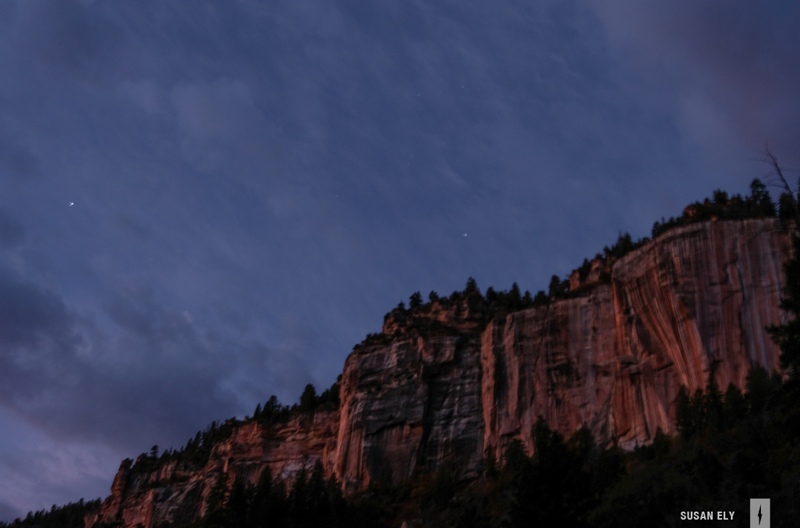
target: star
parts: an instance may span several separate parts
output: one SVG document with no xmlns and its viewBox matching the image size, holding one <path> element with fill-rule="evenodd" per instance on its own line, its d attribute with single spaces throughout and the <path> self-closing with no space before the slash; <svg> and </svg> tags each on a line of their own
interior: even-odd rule
<svg viewBox="0 0 800 528">
<path fill-rule="evenodd" d="M 74 204 L 75 203 L 71 202 L 70 201 L 69 206 L 73 206 Z"/>
</svg>

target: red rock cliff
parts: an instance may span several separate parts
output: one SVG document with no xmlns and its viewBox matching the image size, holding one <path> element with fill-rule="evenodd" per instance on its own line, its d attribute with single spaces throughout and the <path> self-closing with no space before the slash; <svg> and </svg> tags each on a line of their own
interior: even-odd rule
<svg viewBox="0 0 800 528">
<path fill-rule="evenodd" d="M 756 363 L 777 370 L 779 351 L 763 328 L 780 321 L 778 306 L 783 280 L 782 263 L 790 251 L 789 237 L 771 220 L 749 220 L 736 222 L 711 222 L 675 229 L 619 260 L 612 268 L 610 284 L 597 284 L 583 295 L 510 315 L 503 321 L 495 321 L 482 336 L 484 444 L 501 451 L 511 438 L 520 437 L 528 448 L 532 448 L 531 428 L 537 416 L 544 416 L 550 425 L 567 435 L 586 423 L 598 439 L 617 438 L 627 448 L 650 441 L 658 428 L 671 433 L 674 422 L 674 399 L 681 384 L 692 390 L 704 387 L 712 373 L 722 389 L 732 382 L 742 387 L 749 368 Z"/>
<path fill-rule="evenodd" d="M 486 302 L 479 296 L 465 296 L 453 303 L 437 302 L 404 312 L 396 310 L 386 318 L 383 331 L 357 346 L 344 365 L 339 412 L 298 418 L 268 434 L 253 423 L 240 426 L 231 438 L 217 447 L 203 469 L 169 465 L 152 474 L 131 475 L 127 466 L 122 467 L 99 514 L 87 519 L 87 525 L 120 518 L 125 528 L 141 523 L 145 528 L 202 515 L 209 492 L 220 472 L 243 475 L 254 483 L 265 466 L 270 466 L 273 474 L 290 482 L 299 469 L 321 460 L 328 474 L 335 473 L 349 492 L 389 473 L 396 482 L 418 471 L 448 467 L 464 478 L 480 475 L 485 454 L 491 449 L 500 457 L 511 439 L 520 438 L 531 451 L 533 425 L 539 415 L 566 437 L 586 423 L 601 442 L 615 438 L 626 448 L 651 441 L 658 427 L 670 433 L 674 426 L 674 399 L 681 384 L 693 390 L 704 386 L 712 374 L 723 389 L 730 382 L 743 386 L 748 369 L 756 363 L 777 370 L 779 351 L 763 328 L 780 321 L 779 298 L 783 282 L 782 264 L 790 252 L 790 237 L 771 219 L 701 223 L 674 229 L 613 263 L 595 263 L 583 283 L 573 273 L 570 298 L 489 319 Z"/>
<path fill-rule="evenodd" d="M 674 429 L 674 399 L 681 384 L 692 390 L 704 387 L 712 373 L 723 390 L 731 382 L 743 387 L 748 368 L 757 363 L 777 370 L 779 351 L 763 328 L 780 321 L 778 306 L 783 280 L 782 264 L 790 251 L 790 240 L 773 219 L 700 223 L 671 230 L 612 264 L 609 278 L 603 281 L 600 266 L 593 266 L 586 283 L 573 282 L 574 296 L 495 319 L 483 328 L 482 304 L 463 302 L 445 310 L 437 303 L 406 315 L 393 312 L 384 326 L 383 335 L 366 340 L 346 361 L 343 378 L 341 419 L 335 471 L 348 489 L 357 489 L 390 468 L 396 481 L 410 475 L 416 469 L 433 469 L 449 465 L 466 478 L 480 473 L 484 455 L 491 449 L 500 457 L 511 439 L 519 437 L 531 452 L 533 425 L 539 415 L 566 437 L 586 423 L 601 442 L 615 438 L 626 448 L 651 441 L 658 427 L 668 433 Z"/>
<path fill-rule="evenodd" d="M 99 523 L 113 523 L 120 520 L 122 528 L 134 528 L 141 524 L 143 528 L 150 528 L 166 524 L 188 522 L 205 514 L 209 494 L 221 475 L 226 473 L 231 483 L 238 475 L 255 485 L 265 467 L 270 467 L 273 477 L 291 483 L 302 467 L 309 470 L 320 460 L 330 475 L 335 458 L 338 412 L 319 412 L 311 416 L 305 415 L 297 416 L 287 423 L 267 428 L 260 426 L 254 421 L 245 422 L 236 427 L 231 437 L 215 446 L 206 464 L 199 466 L 186 462 L 170 462 L 151 472 L 138 473 L 131 470 L 129 460 L 122 463 L 112 485 L 112 493 L 102 504 L 99 512 L 86 516 L 85 525 L 89 528 Z"/>
<path fill-rule="evenodd" d="M 484 315 L 482 303 L 464 303 L 445 309 L 437 302 L 425 312 L 405 317 L 388 316 L 381 335 L 358 346 L 345 362 L 341 395 L 342 403 L 335 471 L 348 491 L 360 488 L 387 471 L 398 481 L 409 476 L 417 469 L 434 470 L 450 464 L 464 476 L 477 476 L 483 457 L 483 428 L 481 382 L 482 377 L 480 323 Z"/>
</svg>

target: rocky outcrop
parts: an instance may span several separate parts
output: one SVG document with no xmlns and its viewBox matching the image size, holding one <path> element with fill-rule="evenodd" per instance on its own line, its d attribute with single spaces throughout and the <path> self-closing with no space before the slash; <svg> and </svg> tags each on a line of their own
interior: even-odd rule
<svg viewBox="0 0 800 528">
<path fill-rule="evenodd" d="M 533 425 L 540 416 L 566 437 L 585 424 L 600 441 L 616 440 L 625 448 L 650 442 L 658 429 L 672 433 L 675 415 L 674 400 L 681 384 L 692 390 L 704 387 L 712 375 L 723 389 L 731 382 L 741 387 L 751 366 L 759 364 L 776 371 L 780 354 L 764 327 L 780 322 L 779 299 L 783 283 L 782 264 L 790 253 L 790 239 L 774 219 L 705 222 L 673 229 L 616 261 L 595 259 L 585 276 L 573 272 L 568 296 L 512 313 L 494 313 L 487 299 L 473 292 L 387 315 L 381 334 L 369 336 L 346 360 L 341 382 L 339 412 L 296 417 L 282 426 L 267 430 L 251 422 L 240 425 L 228 440 L 216 446 L 207 464 L 200 468 L 172 463 L 150 474 L 135 474 L 124 463 L 100 512 L 87 520 L 87 528 L 101 521 L 121 520 L 125 528 L 142 524 L 145 528 L 198 517 L 204 512 L 209 492 L 220 474 L 241 475 L 253 483 L 267 465 L 275 476 L 290 482 L 302 467 L 309 468 L 318 460 L 352 492 L 379 478 L 403 479 L 418 471 L 448 468 L 463 479 L 481 475 L 484 457 L 490 452 L 501 458 L 511 439 L 519 438 L 531 453 Z"/>
<path fill-rule="evenodd" d="M 229 483 L 239 476 L 251 484 L 256 483 L 265 468 L 269 467 L 273 476 L 290 485 L 302 468 L 308 471 L 320 460 L 327 473 L 332 474 L 336 451 L 336 434 L 338 426 L 338 412 L 318 412 L 313 415 L 297 415 L 287 423 L 265 427 L 252 420 L 239 424 L 228 439 L 215 445 L 207 462 L 199 466 L 188 461 L 168 461 L 155 471 L 139 472 L 132 470 L 130 459 L 123 462 L 112 484 L 112 493 L 102 504 L 99 510 L 86 516 L 85 523 L 87 528 L 101 524 L 121 522 L 122 527 L 137 527 L 150 528 L 175 523 L 189 522 L 200 517 L 205 513 L 210 492 L 223 474 L 227 475 Z"/>
</svg>

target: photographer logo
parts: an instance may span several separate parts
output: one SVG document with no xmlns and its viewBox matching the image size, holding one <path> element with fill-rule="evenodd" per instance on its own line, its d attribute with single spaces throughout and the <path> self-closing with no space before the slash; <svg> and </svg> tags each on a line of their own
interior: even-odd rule
<svg viewBox="0 0 800 528">
<path fill-rule="evenodd" d="M 770 528 L 770 499 L 766 498 L 750 498 L 750 528 Z"/>
</svg>

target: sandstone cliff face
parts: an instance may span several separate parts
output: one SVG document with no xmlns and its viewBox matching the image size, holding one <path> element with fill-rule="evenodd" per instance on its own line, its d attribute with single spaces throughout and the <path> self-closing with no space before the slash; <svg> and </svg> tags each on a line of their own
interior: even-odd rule
<svg viewBox="0 0 800 528">
<path fill-rule="evenodd" d="M 433 470 L 449 465 L 459 468 L 463 476 L 477 476 L 483 456 L 480 345 L 479 335 L 475 330 L 484 314 L 480 306 L 474 307 L 465 304 L 448 311 L 435 308 L 425 316 L 404 321 L 388 318 L 382 334 L 394 336 L 385 344 L 368 344 L 358 347 L 347 359 L 343 373 L 341 419 L 338 440 L 339 451 L 334 470 L 348 491 L 360 488 L 389 470 L 395 482 L 404 479 L 418 469 Z"/>
<path fill-rule="evenodd" d="M 614 328 L 615 312 L 611 285 L 600 285 L 584 297 L 563 300 L 541 307 L 512 314 L 504 319 L 493 321 L 484 333 L 482 350 L 484 441 L 486 447 L 501 456 L 511 439 L 520 438 L 530 453 L 532 449 L 532 429 L 538 417 L 543 416 L 552 428 L 568 434 L 587 424 L 598 437 L 605 438 L 611 434 L 607 420 L 615 393 L 615 379 L 621 364 L 616 353 Z"/>
<path fill-rule="evenodd" d="M 777 370 L 780 352 L 763 328 L 780 322 L 779 299 L 783 281 L 782 263 L 790 252 L 789 237 L 771 220 L 751 220 L 736 222 L 709 222 L 673 230 L 613 264 L 610 284 L 598 284 L 581 296 L 510 315 L 503 321 L 495 321 L 482 336 L 484 443 L 501 453 L 511 438 L 521 438 L 528 448 L 532 448 L 531 426 L 540 415 L 566 436 L 586 423 L 599 440 L 617 439 L 627 449 L 651 440 L 658 428 L 671 433 L 674 422 L 674 399 L 681 384 L 693 391 L 706 385 L 711 374 L 723 389 L 731 382 L 742 387 L 749 368 L 756 363 Z"/>
<path fill-rule="evenodd" d="M 712 375 L 723 389 L 731 382 L 742 387 L 749 368 L 756 363 L 777 370 L 779 351 L 763 328 L 781 321 L 778 305 L 783 282 L 782 264 L 791 252 L 789 236 L 771 219 L 702 223 L 673 229 L 615 262 L 595 262 L 583 283 L 576 273 L 571 278 L 571 297 L 490 319 L 484 299 L 469 295 L 453 302 L 436 302 L 408 312 L 394 311 L 386 318 L 382 333 L 358 345 L 346 361 L 342 378 L 340 411 L 292 420 L 268 434 L 253 423 L 239 427 L 230 439 L 216 447 L 208 463 L 201 469 L 170 464 L 153 474 L 134 475 L 123 465 L 99 514 L 87 520 L 87 526 L 120 517 L 125 528 L 142 524 L 145 528 L 196 517 L 204 513 L 206 499 L 220 472 L 243 475 L 253 483 L 267 465 L 274 475 L 290 482 L 300 469 L 321 460 L 328 474 L 335 474 L 348 492 L 388 474 L 397 482 L 418 470 L 450 469 L 463 478 L 478 476 L 488 451 L 501 458 L 510 440 L 520 438 L 530 453 L 533 447 L 532 430 L 538 415 L 567 437 L 585 423 L 600 441 L 617 439 L 625 449 L 651 441 L 658 427 L 669 433 L 674 429 L 674 399 L 681 384 L 692 390 L 704 387 Z"/>
<path fill-rule="evenodd" d="M 346 361 L 342 388 L 343 402 L 335 471 L 350 490 L 364 485 L 389 467 L 396 481 L 418 468 L 433 469 L 450 464 L 464 478 L 478 474 L 488 450 L 501 457 L 510 440 L 520 438 L 531 453 L 533 425 L 540 415 L 566 437 L 585 424 L 601 442 L 616 438 L 625 449 L 651 441 L 659 427 L 667 433 L 674 431 L 674 399 L 681 384 L 692 390 L 704 387 L 712 374 L 723 389 L 732 382 L 742 387 L 749 368 L 756 363 L 777 370 L 779 351 L 763 328 L 781 321 L 778 305 L 783 282 L 782 264 L 791 251 L 789 238 L 773 219 L 700 223 L 674 229 L 610 265 L 610 281 L 601 282 L 604 264 L 595 263 L 584 285 L 574 276 L 571 282 L 576 296 L 495 319 L 483 329 L 481 307 L 462 304 L 446 310 L 437 304 L 398 321 L 393 311 L 382 331 L 392 339 L 359 347 Z"/>
<path fill-rule="evenodd" d="M 231 482 L 239 475 L 254 485 L 265 468 L 270 467 L 273 477 L 290 484 L 302 468 L 309 471 L 320 460 L 328 473 L 332 473 L 336 450 L 336 433 L 338 426 L 338 412 L 319 412 L 311 416 L 305 415 L 297 416 L 285 424 L 264 428 L 253 421 L 245 422 L 235 429 L 231 437 L 215 446 L 207 463 L 201 467 L 181 462 L 169 462 L 156 471 L 145 473 L 132 472 L 129 460 L 122 463 L 112 485 L 112 493 L 102 504 L 99 512 L 88 515 L 84 522 L 88 528 L 100 523 L 112 523 L 120 520 L 124 528 L 133 528 L 140 524 L 147 528 L 178 522 L 187 522 L 202 516 L 205 512 L 210 491 L 224 472 Z"/>
</svg>

